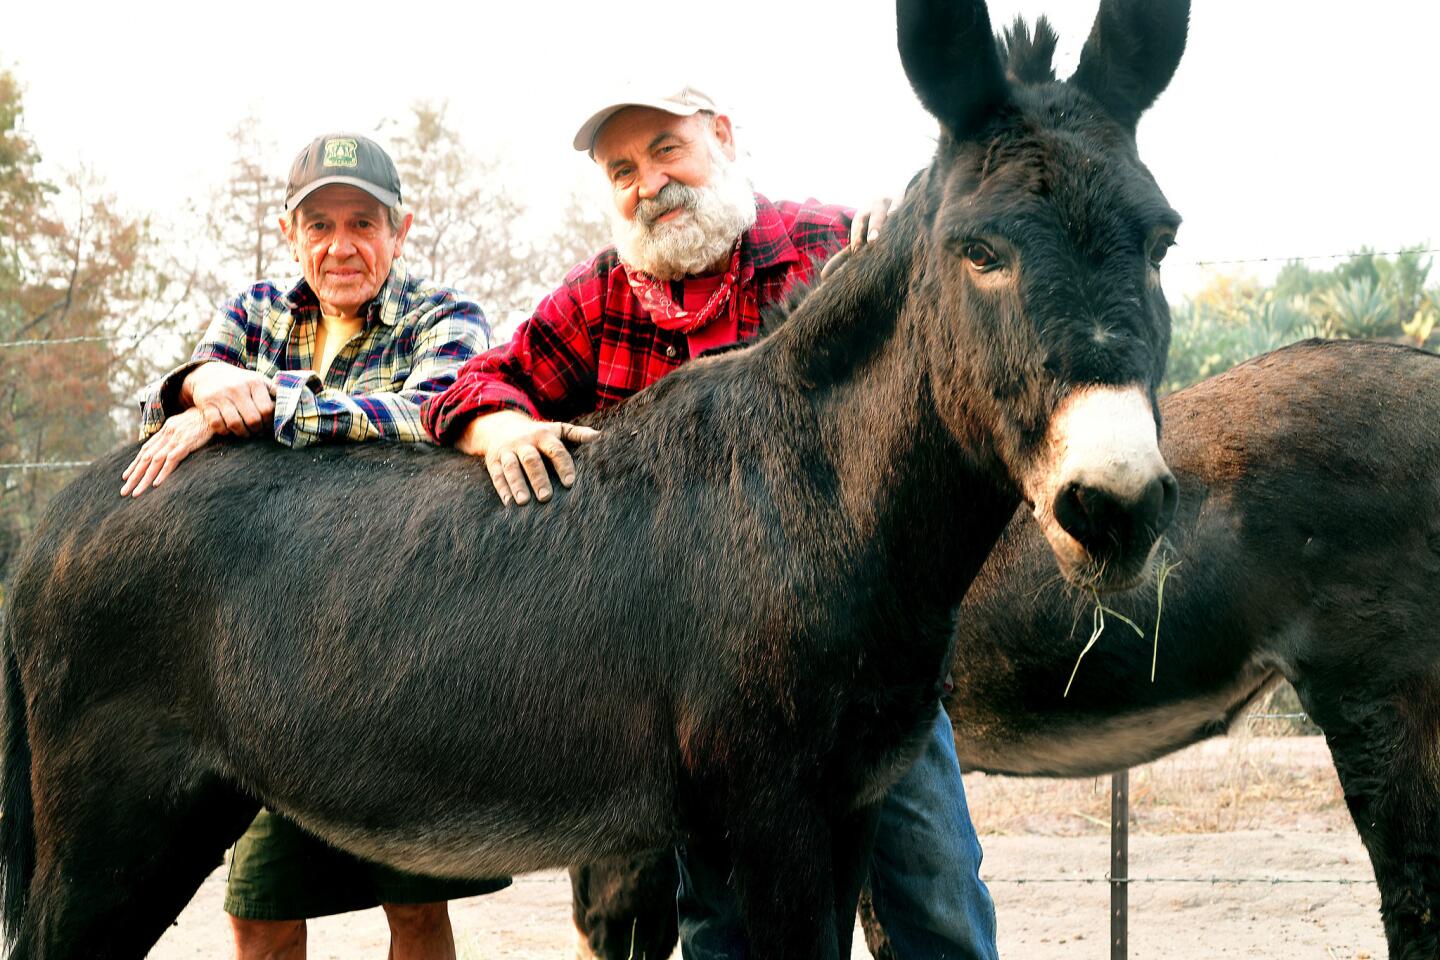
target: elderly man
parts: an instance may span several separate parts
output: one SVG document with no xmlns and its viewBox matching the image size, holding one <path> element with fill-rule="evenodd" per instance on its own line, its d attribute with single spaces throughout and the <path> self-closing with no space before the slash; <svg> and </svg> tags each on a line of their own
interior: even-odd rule
<svg viewBox="0 0 1440 960">
<path fill-rule="evenodd" d="M 185 457 L 218 436 L 250 437 L 266 434 L 291 447 L 338 441 L 427 439 L 420 425 L 420 403 L 450 386 L 461 363 L 488 345 L 488 329 L 479 307 L 454 291 L 410 275 L 400 259 L 412 218 L 402 205 L 398 172 L 387 153 L 363 136 L 339 134 L 318 137 L 294 160 L 288 182 L 281 229 L 304 278 L 290 287 L 262 281 L 229 302 L 213 321 L 190 361 L 163 377 L 144 405 L 141 449 L 123 474 L 122 494 L 137 496 L 160 486 Z M 382 904 L 390 924 L 392 960 L 442 960 L 456 956 L 446 900 L 500 889 L 508 879 L 463 882 L 416 877 L 364 861 L 329 847 L 281 817 L 262 811 L 232 852 L 227 907 L 241 960 L 299 960 L 306 955 L 306 919 Z M 248 571 L 248 575 L 287 576 L 298 572 Z M 323 517 L 328 504 L 311 501 L 310 510 Z"/>
<path fill-rule="evenodd" d="M 629 98 L 596 111 L 578 130 L 573 146 L 592 155 L 611 187 L 614 243 L 574 269 L 508 343 L 466 362 L 452 387 L 423 405 L 423 422 L 437 440 L 484 459 L 496 492 L 507 505 L 552 498 L 550 466 L 566 487 L 576 483 L 575 467 L 564 443 L 589 440 L 595 432 L 568 421 L 622 400 L 706 350 L 752 339 L 758 334 L 760 311 L 815 275 L 820 265 L 845 244 L 852 230 L 852 212 L 811 202 L 774 204 L 755 193 L 738 165 L 732 121 L 705 95 L 687 86 L 672 94 Z M 977 873 L 981 852 L 966 809 L 950 724 L 938 704 L 931 744 L 883 804 L 871 881 L 876 910 L 901 957 L 994 958 L 994 907 Z M 742 957 L 748 953 L 726 867 L 712 850 L 681 850 L 680 930 L 687 960 Z"/>
</svg>

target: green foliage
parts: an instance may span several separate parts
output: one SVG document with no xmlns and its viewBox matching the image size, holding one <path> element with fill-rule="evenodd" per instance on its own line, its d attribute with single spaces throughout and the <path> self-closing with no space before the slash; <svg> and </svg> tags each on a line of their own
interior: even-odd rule
<svg viewBox="0 0 1440 960">
<path fill-rule="evenodd" d="M 1175 390 L 1219 373 L 1251 357 L 1308 337 L 1392 339 L 1420 346 L 1440 346 L 1436 328 L 1440 318 L 1440 288 L 1426 288 L 1432 262 L 1419 246 L 1387 258 L 1364 249 L 1328 270 L 1314 270 L 1298 260 L 1285 265 L 1268 288 L 1252 279 L 1217 275 L 1204 290 L 1171 310 L 1174 323 L 1166 389 Z"/>
<path fill-rule="evenodd" d="M 1333 337 L 1362 338 L 1376 338 L 1382 336 L 1392 324 L 1391 305 L 1379 283 L 1366 276 L 1360 276 L 1324 293 L 1315 308 L 1321 318 L 1323 335 Z"/>
</svg>

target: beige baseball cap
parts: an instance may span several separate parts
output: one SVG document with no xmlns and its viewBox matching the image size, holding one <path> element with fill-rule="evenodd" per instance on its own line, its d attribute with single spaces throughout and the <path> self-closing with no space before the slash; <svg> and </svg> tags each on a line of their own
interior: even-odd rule
<svg viewBox="0 0 1440 960">
<path fill-rule="evenodd" d="M 573 140 L 574 149 L 581 152 L 592 152 L 595 140 L 603 125 L 617 113 L 629 107 L 639 106 L 651 108 L 682 117 L 688 117 L 702 111 L 721 112 L 711 97 L 687 84 L 674 93 L 663 94 L 653 90 L 632 89 L 618 99 L 595 112 L 581 125 Z"/>
</svg>

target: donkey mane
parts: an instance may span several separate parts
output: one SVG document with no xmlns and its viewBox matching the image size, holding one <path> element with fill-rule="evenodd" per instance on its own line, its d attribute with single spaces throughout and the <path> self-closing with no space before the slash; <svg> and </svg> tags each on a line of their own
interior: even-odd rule
<svg viewBox="0 0 1440 960">
<path fill-rule="evenodd" d="M 1001 61 L 1005 64 L 1006 78 L 1016 85 L 1035 85 L 1055 82 L 1057 78 L 1054 70 L 1053 59 L 1058 42 L 1058 37 L 1048 19 L 1042 15 L 1036 21 L 1033 35 L 1024 17 L 1017 16 L 1011 26 L 1004 29 L 1003 34 L 997 37 Z"/>
</svg>

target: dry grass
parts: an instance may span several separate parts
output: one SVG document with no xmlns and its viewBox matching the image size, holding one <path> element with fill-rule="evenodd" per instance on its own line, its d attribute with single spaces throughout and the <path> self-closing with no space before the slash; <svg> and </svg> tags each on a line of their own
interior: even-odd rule
<svg viewBox="0 0 1440 960">
<path fill-rule="evenodd" d="M 1243 729 L 1230 736 L 1204 743 L 1130 772 L 1130 805 L 1132 829 L 1152 834 L 1225 832 L 1258 828 L 1351 829 L 1338 782 L 1320 737 L 1262 737 Z M 972 816 L 981 835 L 1016 835 L 1071 836 L 1109 832 L 1111 778 L 1068 780 L 993 777 L 972 773 L 964 778 Z"/>
</svg>

